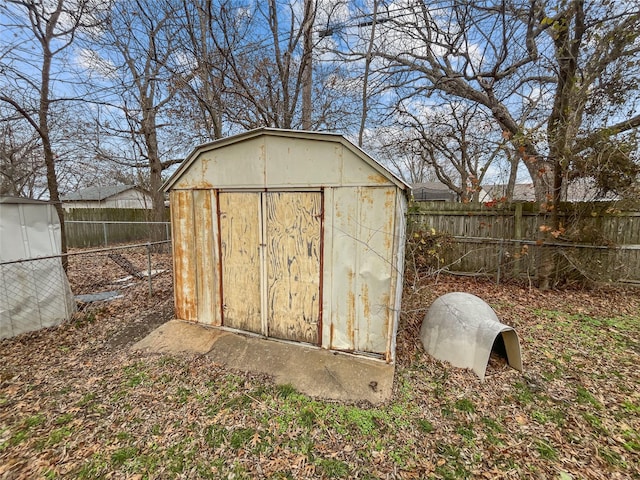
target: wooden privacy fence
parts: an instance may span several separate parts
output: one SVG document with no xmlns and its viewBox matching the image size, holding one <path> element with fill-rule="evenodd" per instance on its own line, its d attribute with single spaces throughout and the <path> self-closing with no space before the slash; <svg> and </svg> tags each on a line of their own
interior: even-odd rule
<svg viewBox="0 0 640 480">
<path fill-rule="evenodd" d="M 81 248 L 113 245 L 123 243 L 154 241 L 161 241 L 170 239 L 170 228 L 168 208 L 165 215 L 166 222 L 150 222 L 151 211 L 144 209 L 105 208 L 79 208 L 65 211 L 65 221 L 68 246 Z"/>
<path fill-rule="evenodd" d="M 66 221 L 67 246 L 81 248 L 114 245 L 124 243 L 152 241 L 163 241 L 170 240 L 170 222 L 135 222 L 113 221 Z"/>
<path fill-rule="evenodd" d="M 432 229 L 436 232 L 451 236 L 453 240 L 441 253 L 442 266 L 456 272 L 493 274 L 500 278 L 511 277 L 536 276 L 536 258 L 544 247 L 554 249 L 558 258 L 556 274 L 558 278 L 578 278 L 609 282 L 640 282 L 640 210 L 619 210 L 615 205 L 601 202 L 564 204 L 560 213 L 563 229 L 555 232 L 547 232 L 542 238 L 541 231 L 548 230 L 549 216 L 539 212 L 539 205 L 531 203 L 498 204 L 490 207 L 485 204 L 466 204 L 443 202 L 416 202 L 410 210 L 408 222 L 410 231 Z"/>
</svg>

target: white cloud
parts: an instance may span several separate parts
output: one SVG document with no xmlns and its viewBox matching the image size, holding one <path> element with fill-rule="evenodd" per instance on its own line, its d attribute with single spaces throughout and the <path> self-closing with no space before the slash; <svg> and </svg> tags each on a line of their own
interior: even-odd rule
<svg viewBox="0 0 640 480">
<path fill-rule="evenodd" d="M 76 51 L 76 63 L 81 67 L 106 79 L 112 79 L 116 77 L 117 73 L 117 67 L 110 61 L 100 56 L 98 52 L 87 48 L 81 48 Z"/>
</svg>

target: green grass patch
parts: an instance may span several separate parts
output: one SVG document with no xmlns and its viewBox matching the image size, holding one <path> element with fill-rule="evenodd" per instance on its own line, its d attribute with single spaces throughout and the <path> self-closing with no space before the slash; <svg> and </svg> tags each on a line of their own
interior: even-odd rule
<svg viewBox="0 0 640 480">
<path fill-rule="evenodd" d="M 534 400 L 534 394 L 530 388 L 526 383 L 518 381 L 514 384 L 515 394 L 515 398 L 517 402 L 523 405 L 531 404 Z"/>
<path fill-rule="evenodd" d="M 228 434 L 227 430 L 222 426 L 215 424 L 206 427 L 204 434 L 205 441 L 210 447 L 214 449 L 218 448 L 223 445 L 226 441 Z"/>
<path fill-rule="evenodd" d="M 74 415 L 71 413 L 66 413 L 62 415 L 61 415 L 56 418 L 55 423 L 57 425 L 65 425 L 72 421 L 74 419 Z"/>
<path fill-rule="evenodd" d="M 546 460 L 554 461 L 558 459 L 558 454 L 555 448 L 549 443 L 539 438 L 536 442 L 536 449 L 540 456 L 542 458 Z"/>
<path fill-rule="evenodd" d="M 238 450 L 242 448 L 251 441 L 255 434 L 256 430 L 252 428 L 241 428 L 232 431 L 231 433 L 229 442 L 231 447 L 236 450 Z"/>
<path fill-rule="evenodd" d="M 583 413 L 583 417 L 590 427 L 595 431 L 596 435 L 608 435 L 606 428 L 602 424 L 602 420 L 597 416 L 593 414 L 589 413 Z"/>
<path fill-rule="evenodd" d="M 56 445 L 64 441 L 73 434 L 73 430 L 66 426 L 60 427 L 62 428 L 55 429 L 51 431 L 47 440 L 47 444 L 52 445 Z"/>
<path fill-rule="evenodd" d="M 380 416 L 378 412 L 374 410 L 364 410 L 357 407 L 347 407 L 344 414 L 346 420 L 350 423 L 351 426 L 358 430 L 361 435 L 370 435 L 379 428 L 376 420 L 380 420 Z"/>
<path fill-rule="evenodd" d="M 333 459 L 318 459 L 315 464 L 321 469 L 323 473 L 326 478 L 345 478 L 349 475 L 350 471 L 349 467 L 346 463 L 339 460 Z"/>
<path fill-rule="evenodd" d="M 178 387 L 175 396 L 177 403 L 182 404 L 186 404 L 191 396 L 192 394 L 191 390 L 187 388 L 183 387 Z"/>
<path fill-rule="evenodd" d="M 94 454 L 91 458 L 84 462 L 74 475 L 80 480 L 91 479 L 99 479 L 104 478 L 105 474 L 110 468 L 109 462 L 100 454 Z"/>
<path fill-rule="evenodd" d="M 128 387 L 135 387 L 140 385 L 148 379 L 148 375 L 145 369 L 145 366 L 143 362 L 137 362 L 132 365 L 127 366 L 123 368 L 124 375 L 125 379 L 125 385 Z"/>
<path fill-rule="evenodd" d="M 176 474 L 181 474 L 188 470 L 190 470 L 195 456 L 195 451 L 192 445 L 193 438 L 187 437 L 168 448 L 165 454 L 163 461 L 167 467 L 169 472 Z"/>
<path fill-rule="evenodd" d="M 317 414 L 311 406 L 307 406 L 301 410 L 299 417 L 299 421 L 300 425 L 307 429 L 311 429 L 316 424 Z"/>
<path fill-rule="evenodd" d="M 576 401 L 580 404 L 585 405 L 589 404 L 598 409 L 602 409 L 602 405 L 591 393 L 588 389 L 581 385 L 580 384 L 577 388 Z"/>
<path fill-rule="evenodd" d="M 622 404 L 622 406 L 625 411 L 626 412 L 630 414 L 640 415 L 640 404 L 637 404 L 632 402 L 628 400 L 625 400 Z"/>
<path fill-rule="evenodd" d="M 428 434 L 433 432 L 435 429 L 432 423 L 428 420 L 418 418 L 416 422 L 421 432 L 426 433 Z"/>
<path fill-rule="evenodd" d="M 30 434 L 28 430 L 18 430 L 18 431 L 14 433 L 11 437 L 8 442 L 9 446 L 16 446 L 18 445 L 29 438 L 30 438 Z"/>
<path fill-rule="evenodd" d="M 485 427 L 494 432 L 496 432 L 500 433 L 504 432 L 504 428 L 499 422 L 494 419 L 487 417 L 483 417 L 481 420 Z"/>
<path fill-rule="evenodd" d="M 458 434 L 468 443 L 472 443 L 476 436 L 471 425 L 467 424 L 468 425 L 458 425 L 455 430 L 457 434 Z"/>
<path fill-rule="evenodd" d="M 436 473 L 440 478 L 448 480 L 455 480 L 470 477 L 470 472 L 466 467 L 462 458 L 461 452 L 459 447 L 455 445 L 444 443 L 436 445 L 436 451 L 441 457 L 442 455 L 444 461 L 438 463 L 436 467 Z"/>
<path fill-rule="evenodd" d="M 110 457 L 112 465 L 118 467 L 122 466 L 130 460 L 134 459 L 138 453 L 138 449 L 133 446 L 128 446 L 117 449 L 113 452 Z"/>
<path fill-rule="evenodd" d="M 295 395 L 299 395 L 299 394 L 296 389 L 292 385 L 288 384 L 284 384 L 282 385 L 277 385 L 276 389 L 277 393 L 277 395 L 281 398 L 286 399 Z"/>
<path fill-rule="evenodd" d="M 612 467 L 617 467 L 626 468 L 627 464 L 619 453 L 607 447 L 603 447 L 598 450 L 599 455 Z"/>
<path fill-rule="evenodd" d="M 39 426 L 45 423 L 46 421 L 46 417 L 42 414 L 37 414 L 27 417 L 24 421 L 24 425 L 27 429 Z"/>
<path fill-rule="evenodd" d="M 475 407 L 473 403 L 471 400 L 464 398 L 457 400 L 454 405 L 455 408 L 460 411 L 468 413 L 474 413 L 475 411 Z"/>
</svg>

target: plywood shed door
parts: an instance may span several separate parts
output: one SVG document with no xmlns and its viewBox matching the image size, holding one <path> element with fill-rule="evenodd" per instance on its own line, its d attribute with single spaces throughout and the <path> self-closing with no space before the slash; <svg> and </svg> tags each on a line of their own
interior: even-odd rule
<svg viewBox="0 0 640 480">
<path fill-rule="evenodd" d="M 322 201 L 321 192 L 271 192 L 266 194 L 266 239 L 268 335 L 273 337 L 316 344 L 318 343 L 318 326 L 320 310 L 320 272 Z"/>
<path fill-rule="evenodd" d="M 315 344 L 319 342 L 318 329 L 320 314 L 320 276 L 321 254 L 322 192 L 232 192 L 220 194 L 220 223 L 223 311 L 223 326 L 259 333 L 272 337 Z"/>
<path fill-rule="evenodd" d="M 223 324 L 229 327 L 262 334 L 260 276 L 261 221 L 260 217 L 261 193 L 250 193 L 220 193 L 219 198 L 220 220 L 220 235 L 223 307 L 222 310 Z"/>
</svg>

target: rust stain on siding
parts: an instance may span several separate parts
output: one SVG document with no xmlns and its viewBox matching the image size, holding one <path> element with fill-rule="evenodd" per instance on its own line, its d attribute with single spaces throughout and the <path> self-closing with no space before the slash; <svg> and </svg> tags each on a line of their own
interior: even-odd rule
<svg viewBox="0 0 640 480">
<path fill-rule="evenodd" d="M 354 290 L 355 288 L 355 273 L 353 270 L 349 270 L 347 276 L 347 281 L 346 285 L 347 291 L 347 296 L 346 329 L 345 333 L 348 339 L 351 349 L 355 348 L 355 330 L 357 318 L 356 305 L 356 298 Z"/>
<path fill-rule="evenodd" d="M 370 328 L 371 313 L 370 309 L 369 288 L 367 283 L 363 283 L 362 288 L 362 298 L 363 312 L 364 318 Z"/>
<path fill-rule="evenodd" d="M 367 177 L 370 182 L 377 184 L 388 184 L 389 180 L 382 175 L 380 174 L 372 174 Z"/>
<path fill-rule="evenodd" d="M 207 179 L 207 174 L 211 161 L 211 159 L 204 158 L 201 162 L 202 167 L 201 176 L 201 178 L 198 187 L 203 188 L 212 188 L 213 186 Z"/>
<path fill-rule="evenodd" d="M 195 321 L 197 317 L 196 292 L 196 272 L 194 258 L 194 230 L 192 195 L 192 191 L 173 191 L 171 194 L 174 262 L 174 291 L 176 314 L 178 319 Z"/>
<path fill-rule="evenodd" d="M 387 189 L 385 193 L 386 198 L 385 199 L 385 210 L 390 211 L 390 209 L 395 207 L 395 203 L 396 195 L 395 189 Z"/>
<path fill-rule="evenodd" d="M 374 202 L 374 200 L 372 196 L 372 192 L 369 191 L 365 189 L 361 189 L 361 200 L 363 203 L 367 203 L 369 206 L 373 206 Z"/>
<path fill-rule="evenodd" d="M 218 278 L 217 265 L 217 260 L 213 257 L 218 248 L 214 249 L 214 230 L 212 190 L 193 190 L 194 211 L 195 259 L 196 263 L 197 311 L 197 318 L 199 323 L 213 324 L 217 323 L 215 311 L 217 304 L 217 282 Z"/>
<path fill-rule="evenodd" d="M 384 235 L 384 246 L 388 255 L 392 255 L 394 235 L 396 194 L 395 189 L 390 188 L 385 191 L 385 202 L 384 207 L 386 214 L 386 220 Z"/>
<path fill-rule="evenodd" d="M 332 322 L 330 325 L 329 345 L 330 348 L 333 348 L 334 328 L 334 324 Z"/>
<path fill-rule="evenodd" d="M 351 289 L 347 294 L 347 305 L 348 309 L 347 312 L 346 327 L 347 331 L 345 332 L 352 348 L 355 346 L 355 334 L 356 312 L 356 300 L 354 292 Z"/>
</svg>

